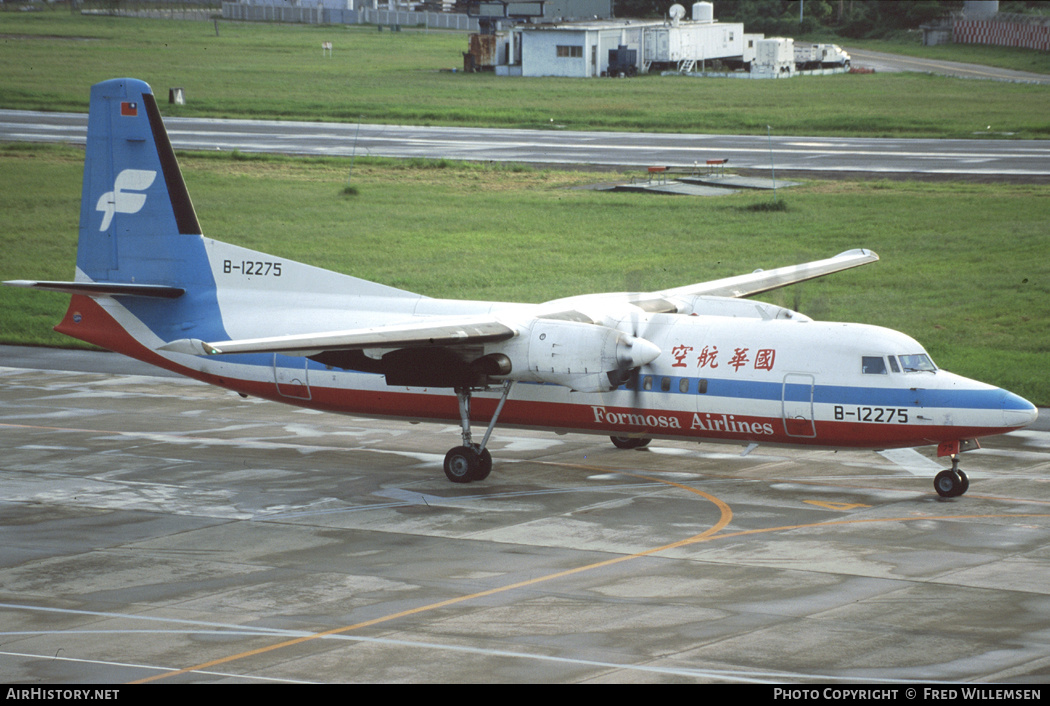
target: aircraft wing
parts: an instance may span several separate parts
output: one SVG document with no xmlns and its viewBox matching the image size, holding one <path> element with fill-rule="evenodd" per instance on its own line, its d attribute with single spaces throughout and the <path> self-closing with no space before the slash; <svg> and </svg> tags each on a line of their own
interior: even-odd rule
<svg viewBox="0 0 1050 706">
<path fill-rule="evenodd" d="M 601 316 L 583 313 L 595 307 L 600 311 L 623 310 L 627 304 L 649 313 L 681 313 L 690 309 L 689 300 L 701 296 L 743 298 L 829 274 L 878 261 L 878 254 L 866 249 L 854 249 L 826 259 L 768 270 L 757 270 L 751 273 L 654 292 L 642 293 L 611 293 L 582 295 L 551 301 L 543 305 L 543 318 L 578 318 L 596 323 Z"/>
<path fill-rule="evenodd" d="M 210 342 L 193 339 L 179 339 L 159 348 L 161 350 L 199 355 L 216 355 L 230 353 L 267 353 L 302 354 L 315 351 L 343 351 L 350 350 L 425 347 L 489 343 L 507 340 L 517 335 L 517 330 L 493 319 L 460 318 L 435 320 L 423 323 L 385 326 L 329 332 Z"/>
<path fill-rule="evenodd" d="M 666 290 L 658 293 L 662 297 L 690 296 L 699 295 L 735 297 L 747 297 L 774 289 L 878 261 L 878 254 L 866 249 L 856 249 L 841 253 L 833 257 L 822 260 L 768 270 L 758 270 L 752 273 Z"/>
</svg>

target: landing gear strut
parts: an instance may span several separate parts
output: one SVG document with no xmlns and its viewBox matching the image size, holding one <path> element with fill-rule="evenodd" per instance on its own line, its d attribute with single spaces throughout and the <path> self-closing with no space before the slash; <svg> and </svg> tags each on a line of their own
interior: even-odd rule
<svg viewBox="0 0 1050 706">
<path fill-rule="evenodd" d="M 504 382 L 502 395 L 480 445 L 472 442 L 470 423 L 470 412 L 471 390 L 468 386 L 456 388 L 462 431 L 462 445 L 449 450 L 445 457 L 443 466 L 446 477 L 453 483 L 464 483 L 487 478 L 492 470 L 492 457 L 486 446 L 514 382 L 509 380 Z"/>
<path fill-rule="evenodd" d="M 934 483 L 935 490 L 940 496 L 945 498 L 962 496 L 968 489 L 969 485 L 968 476 L 958 467 L 959 461 L 957 454 L 952 454 L 952 469 L 941 471 L 935 476 Z"/>
</svg>

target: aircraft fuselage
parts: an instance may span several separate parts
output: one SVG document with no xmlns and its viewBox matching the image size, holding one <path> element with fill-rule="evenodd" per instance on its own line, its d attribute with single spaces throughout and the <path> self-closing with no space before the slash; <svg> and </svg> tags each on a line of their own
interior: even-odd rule
<svg viewBox="0 0 1050 706">
<path fill-rule="evenodd" d="M 635 324 L 662 353 L 623 386 L 604 392 L 575 392 L 559 384 L 519 381 L 500 415 L 499 425 L 559 432 L 742 443 L 809 445 L 836 448 L 885 448 L 920 446 L 1003 433 L 1032 423 L 1037 412 L 1029 402 L 1011 392 L 935 368 L 920 343 L 899 332 L 864 324 L 734 317 L 652 314 Z M 57 330 L 149 362 L 244 394 L 330 412 L 419 421 L 458 421 L 457 398 L 451 389 L 389 385 L 382 374 L 338 369 L 303 357 L 274 354 L 227 355 L 210 358 L 159 355 L 126 332 L 147 329 L 119 302 L 75 297 L 78 303 Z M 492 415 L 499 392 L 475 392 L 471 420 L 485 423 Z M 529 305 L 507 305 L 512 315 L 519 315 Z M 299 309 L 295 316 L 309 322 L 310 313 Z M 441 300 L 428 300 L 438 316 Z M 459 312 L 466 303 L 454 303 Z"/>
</svg>

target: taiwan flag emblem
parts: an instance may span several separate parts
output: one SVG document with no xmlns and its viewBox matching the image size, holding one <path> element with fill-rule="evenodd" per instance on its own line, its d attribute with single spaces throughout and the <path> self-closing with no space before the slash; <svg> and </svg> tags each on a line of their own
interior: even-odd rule
<svg viewBox="0 0 1050 706">
<path fill-rule="evenodd" d="M 127 117 L 133 117 L 137 116 L 137 103 L 133 102 L 121 102 L 121 115 Z"/>
</svg>

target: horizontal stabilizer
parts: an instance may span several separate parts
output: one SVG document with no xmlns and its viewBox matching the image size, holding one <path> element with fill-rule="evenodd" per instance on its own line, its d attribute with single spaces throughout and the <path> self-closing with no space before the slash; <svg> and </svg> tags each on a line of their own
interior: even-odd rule
<svg viewBox="0 0 1050 706">
<path fill-rule="evenodd" d="M 183 288 L 158 285 L 138 284 L 62 281 L 11 280 L 3 282 L 5 285 L 96 297 L 103 296 L 129 296 L 174 299 L 186 294 Z"/>
</svg>

